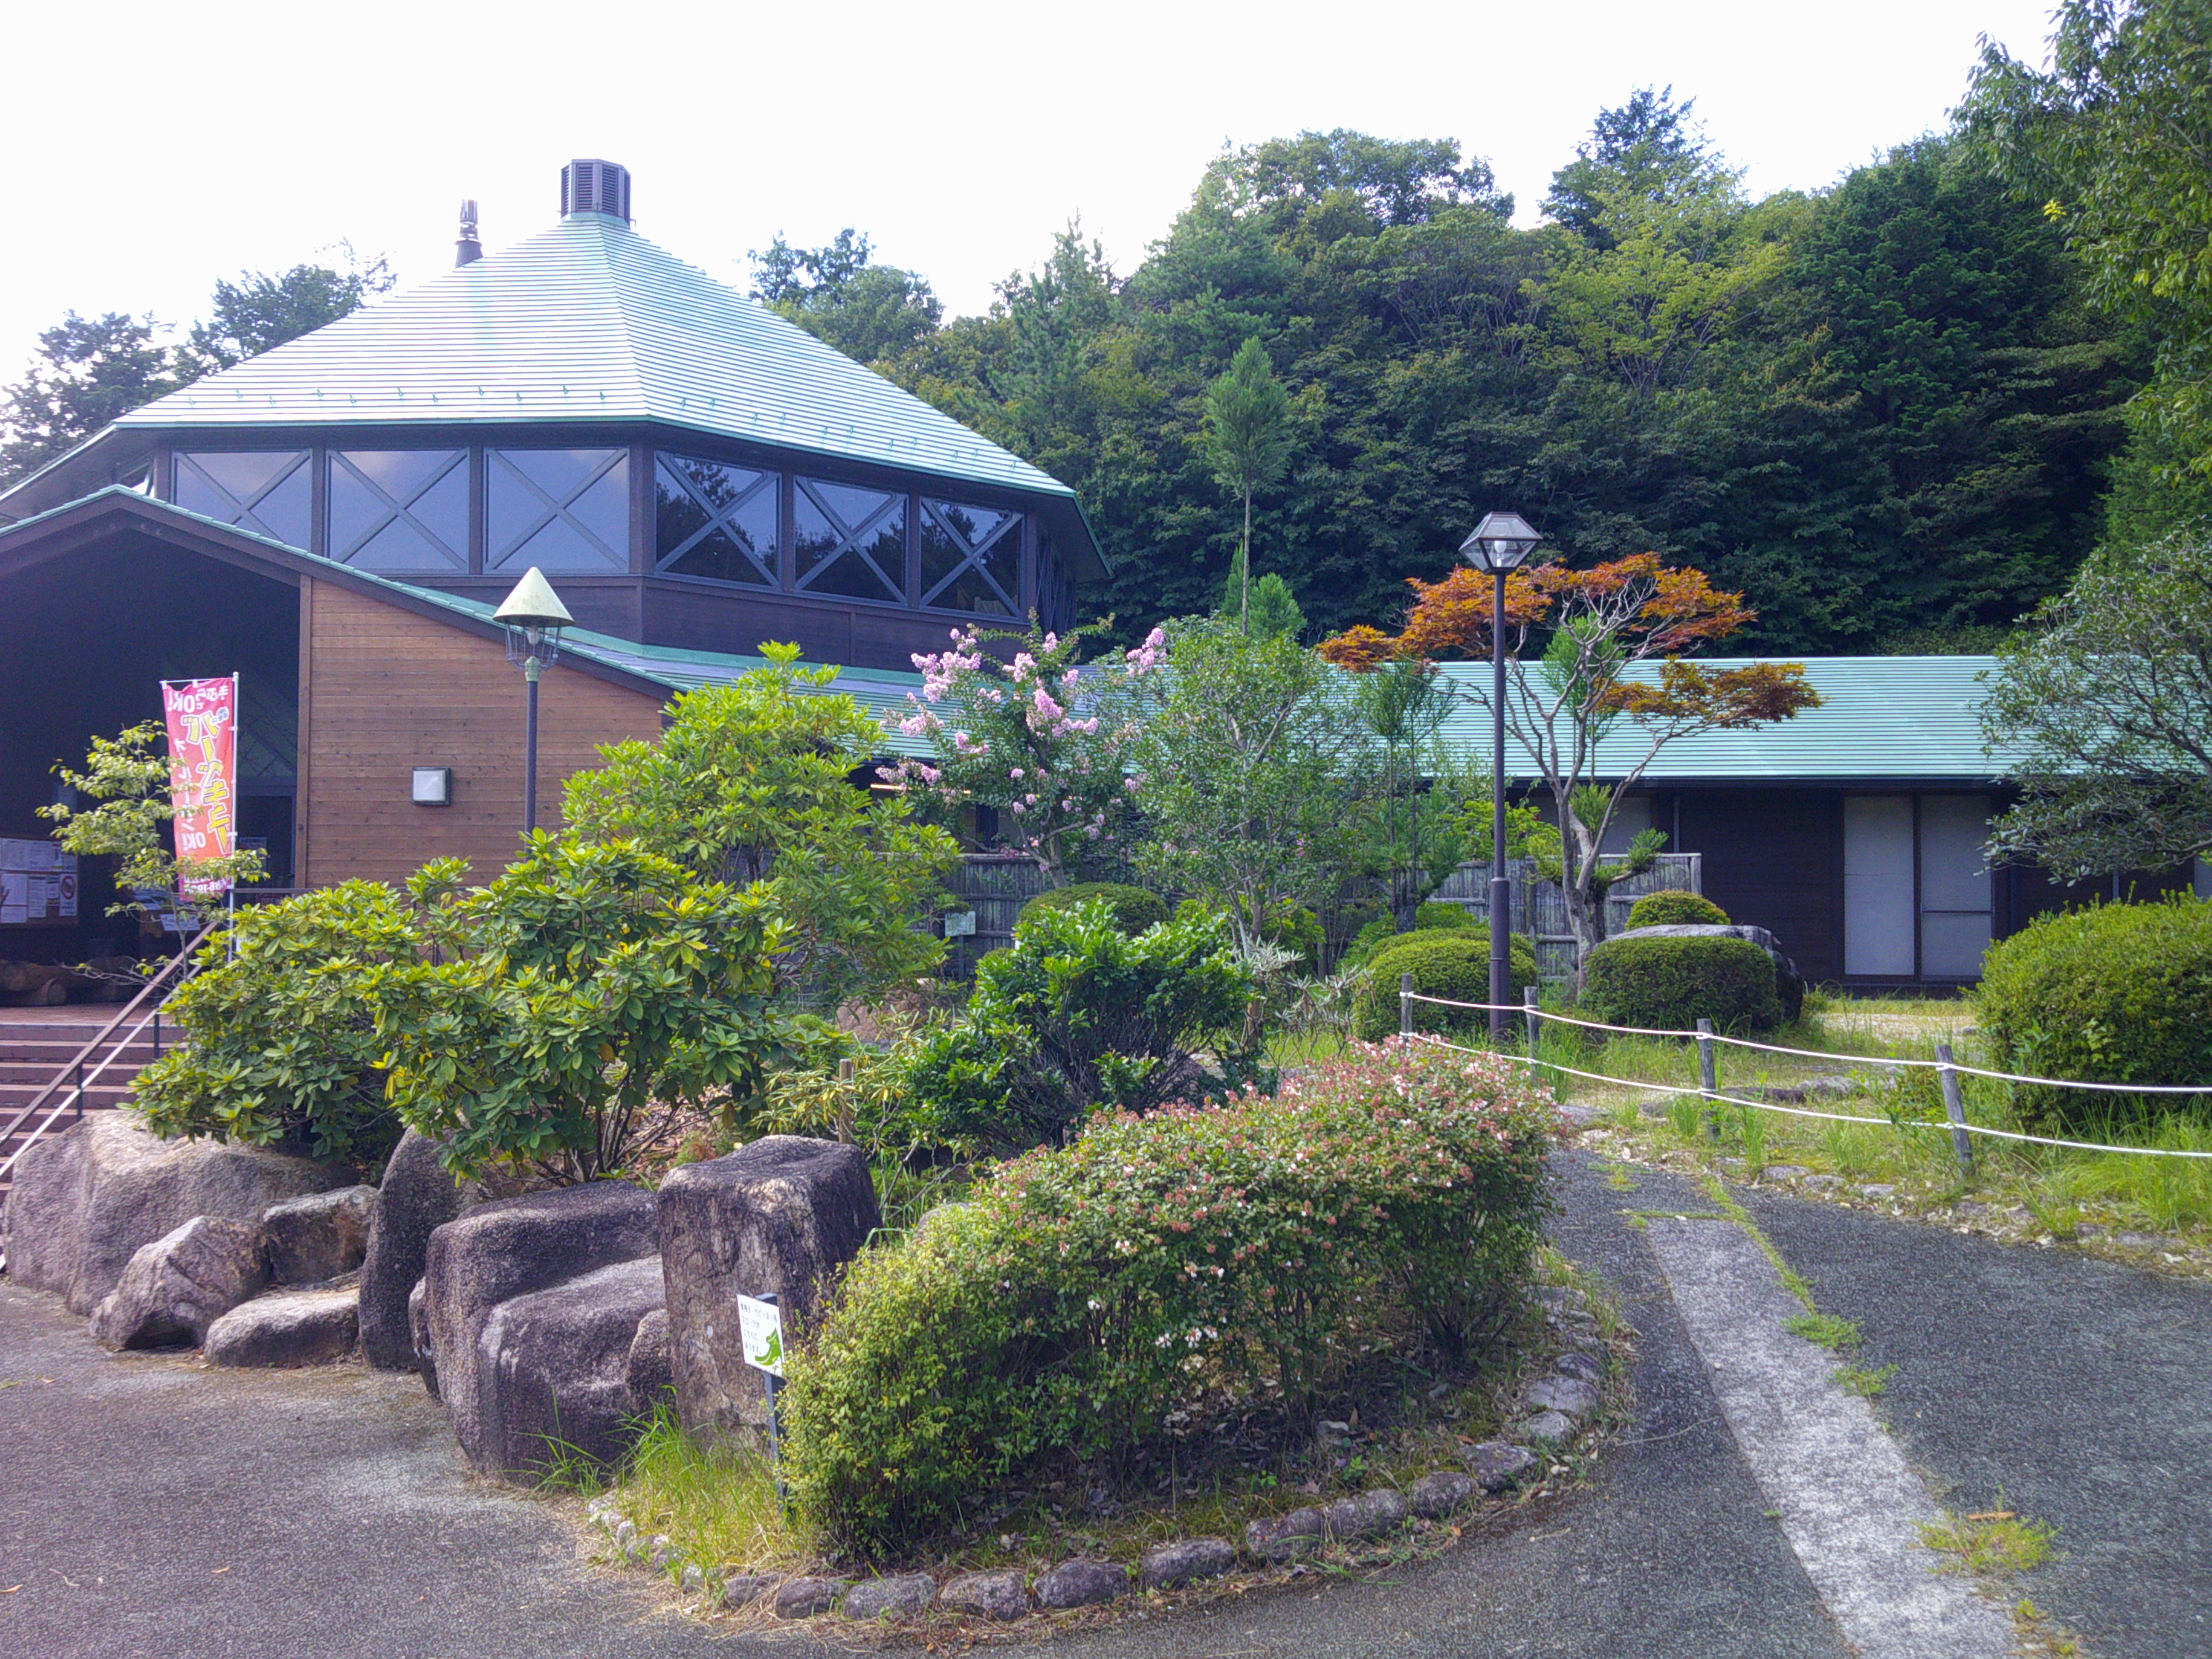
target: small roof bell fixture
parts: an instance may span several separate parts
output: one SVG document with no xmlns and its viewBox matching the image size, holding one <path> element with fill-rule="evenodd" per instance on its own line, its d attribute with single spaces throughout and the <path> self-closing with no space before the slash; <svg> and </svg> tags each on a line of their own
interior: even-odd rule
<svg viewBox="0 0 2212 1659">
<path fill-rule="evenodd" d="M 557 656 L 560 630 L 574 625 L 574 619 L 538 566 L 531 567 L 495 612 L 494 617 L 505 629 L 510 660 L 550 665 Z"/>
<path fill-rule="evenodd" d="M 1478 568 L 1491 574 L 1508 573 L 1520 567 L 1542 538 L 1519 514 L 1508 512 L 1490 512 L 1462 544 L 1459 551 L 1462 556 Z"/>
</svg>

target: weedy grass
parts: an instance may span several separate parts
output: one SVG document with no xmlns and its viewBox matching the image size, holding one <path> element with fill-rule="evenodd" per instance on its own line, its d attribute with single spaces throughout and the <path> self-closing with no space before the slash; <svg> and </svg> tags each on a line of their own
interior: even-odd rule
<svg viewBox="0 0 2212 1659">
<path fill-rule="evenodd" d="M 1796 1316 L 1785 1322 L 1785 1328 L 1792 1334 L 1833 1352 L 1856 1346 L 1861 1337 L 1860 1328 L 1855 1322 L 1835 1316 L 1814 1312 Z"/>
<path fill-rule="evenodd" d="M 710 1566 L 736 1561 L 758 1571 L 800 1571 L 816 1555 L 816 1541 L 804 1524 L 789 1514 L 776 1492 L 774 1471 L 766 1454 L 726 1444 L 702 1448 L 684 1435 L 674 1412 L 665 1406 L 654 1413 L 620 1474 L 609 1486 L 623 1513 L 643 1534 L 665 1533 L 684 1557 Z"/>
<path fill-rule="evenodd" d="M 1872 1370 L 1846 1364 L 1838 1366 L 1834 1372 L 1835 1380 L 1847 1390 L 1863 1398 L 1873 1399 L 1881 1395 L 1899 1368 L 1893 1364 Z"/>
<path fill-rule="evenodd" d="M 2050 1523 L 2027 1519 L 2001 1507 L 1993 1510 L 1961 1516 L 1946 1515 L 1942 1521 L 1919 1525 L 1923 1545 L 1946 1558 L 1941 1570 L 1985 1578 L 2005 1578 L 2035 1569 L 2049 1560 L 2057 1528 Z"/>
</svg>

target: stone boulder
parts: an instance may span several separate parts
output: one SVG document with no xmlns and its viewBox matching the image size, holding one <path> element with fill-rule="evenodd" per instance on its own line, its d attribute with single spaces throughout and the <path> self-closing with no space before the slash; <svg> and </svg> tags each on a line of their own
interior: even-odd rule
<svg viewBox="0 0 2212 1659">
<path fill-rule="evenodd" d="M 353 1351 L 356 1336 L 357 1302 L 352 1290 L 324 1290 L 264 1295 L 240 1304 L 208 1326 L 203 1356 L 210 1365 L 246 1368 L 300 1367 L 341 1360 Z"/>
<path fill-rule="evenodd" d="M 439 1395 L 447 1407 L 464 1453 L 479 1468 L 500 1472 L 509 1468 L 510 1435 L 502 1425 L 500 1359 L 485 1328 L 500 1305 L 615 1265 L 652 1257 L 657 1247 L 653 1196 L 625 1182 L 601 1182 L 492 1202 L 436 1228 L 426 1253 L 424 1308 Z M 544 1363 L 552 1327 L 563 1322 L 548 1306 L 532 1312 L 545 1322 L 546 1335 L 526 1340 L 533 1364 Z M 619 1376 L 626 1368 L 629 1348 L 646 1308 L 637 1304 L 621 1334 Z M 589 1316 L 577 1314 L 585 1327 L 601 1329 Z"/>
<path fill-rule="evenodd" d="M 272 1283 L 300 1286 L 322 1283 L 353 1272 L 362 1265 L 376 1188 L 358 1184 L 287 1201 L 270 1207 L 261 1218 Z"/>
<path fill-rule="evenodd" d="M 344 1172 L 302 1158 L 201 1139 L 166 1140 L 143 1128 L 134 1112 L 119 1109 L 92 1112 L 59 1133 L 44 1137 L 23 1154 L 15 1170 L 7 1206 L 5 1249 L 9 1273 L 18 1284 L 59 1292 L 71 1313 L 88 1314 L 114 1289 L 137 1252 L 202 1215 L 225 1218 L 256 1227 L 270 1206 L 344 1184 Z"/>
<path fill-rule="evenodd" d="M 135 1252 L 114 1289 L 102 1300 L 92 1316 L 91 1333 L 103 1346 L 119 1350 L 198 1346 L 215 1321 L 261 1289 L 267 1283 L 263 1243 L 258 1227 L 220 1217 L 200 1216 Z"/>
<path fill-rule="evenodd" d="M 1196 1581 L 1224 1576 L 1236 1565 L 1237 1550 L 1228 1540 L 1210 1536 L 1168 1542 L 1148 1549 L 1141 1558 L 1139 1577 L 1142 1589 L 1165 1590 L 1178 1589 Z"/>
<path fill-rule="evenodd" d="M 617 1462 L 634 1440 L 634 1421 L 647 1406 L 630 1390 L 630 1360 L 641 1322 L 663 1306 L 660 1263 L 650 1255 L 613 1265 L 496 1304 L 483 1325 L 477 1347 L 486 1367 L 476 1395 L 483 1414 L 471 1437 L 483 1448 L 477 1467 L 513 1478 L 531 1479 L 566 1457 L 581 1456 L 603 1466 Z"/>
<path fill-rule="evenodd" d="M 428 1242 L 435 1229 L 459 1217 L 465 1204 L 462 1187 L 439 1163 L 439 1144 L 410 1128 L 390 1156 L 372 1208 L 360 1285 L 360 1343 L 364 1358 L 374 1368 L 393 1370 L 416 1370 L 416 1351 L 408 1324 L 408 1296 L 424 1273 Z"/>
<path fill-rule="evenodd" d="M 744 1364 L 733 1297 L 776 1296 L 787 1332 L 802 1335 L 818 1313 L 842 1267 L 857 1254 L 881 1220 L 865 1154 L 854 1146 L 792 1136 L 770 1136 L 723 1158 L 681 1166 L 670 1174 L 658 1192 L 659 1225 L 674 1387 L 684 1427 L 694 1437 L 710 1438 L 765 1428 L 768 1418 L 762 1374 Z"/>
<path fill-rule="evenodd" d="M 1030 1599 L 1020 1571 L 1004 1571 L 960 1575 L 945 1583 L 938 1592 L 937 1605 L 953 1612 L 1006 1623 L 1019 1618 L 1028 1611 Z"/>
<path fill-rule="evenodd" d="M 421 1376 L 427 1391 L 434 1399 L 439 1397 L 434 1352 L 431 1346 L 427 1309 L 427 1284 L 418 1279 L 410 1295 L 407 1305 L 410 1340 L 412 1346 L 416 1369 Z"/>
<path fill-rule="evenodd" d="M 1119 1564 L 1101 1560 L 1077 1559 L 1063 1562 L 1039 1576 L 1033 1589 L 1039 1605 L 1050 1610 L 1066 1610 L 1112 1601 L 1125 1594 L 1128 1583 L 1128 1571 Z"/>
<path fill-rule="evenodd" d="M 1793 1021 L 1801 1017 L 1807 985 L 1792 962 L 1781 949 L 1773 934 L 1765 927 L 1740 924 L 1667 924 L 1626 929 L 1610 937 L 1613 939 L 1656 938 L 1731 938 L 1754 943 L 1768 954 L 1776 966 L 1778 997 L 1784 1021 Z"/>
<path fill-rule="evenodd" d="M 936 1587 L 931 1576 L 922 1573 L 863 1579 L 844 1595 L 841 1610 L 846 1619 L 860 1621 L 915 1616 L 925 1612 L 934 1596 Z"/>
<path fill-rule="evenodd" d="M 664 1302 L 657 1302 L 638 1322 L 627 1361 L 626 1376 L 629 1391 L 641 1414 L 675 1401 L 668 1322 Z"/>
</svg>

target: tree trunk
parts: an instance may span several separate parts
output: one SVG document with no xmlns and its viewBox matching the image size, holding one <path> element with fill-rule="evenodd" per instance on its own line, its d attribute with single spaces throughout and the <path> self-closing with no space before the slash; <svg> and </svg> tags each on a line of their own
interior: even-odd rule
<svg viewBox="0 0 2212 1659">
<path fill-rule="evenodd" d="M 1249 638 L 1249 551 L 1252 491 L 1249 484 L 1244 491 L 1243 538 L 1239 562 L 1240 586 L 1240 629 Z"/>
</svg>

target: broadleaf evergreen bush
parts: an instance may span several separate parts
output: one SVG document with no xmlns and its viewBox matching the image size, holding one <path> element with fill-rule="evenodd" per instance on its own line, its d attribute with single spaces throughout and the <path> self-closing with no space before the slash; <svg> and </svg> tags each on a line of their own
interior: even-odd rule
<svg viewBox="0 0 2212 1659">
<path fill-rule="evenodd" d="M 1650 1029 L 1691 1030 L 1703 1018 L 1721 1031 L 1771 1029 L 1782 1018 L 1775 964 L 1764 949 L 1750 941 L 1726 937 L 1660 937 L 1608 939 L 1594 948 L 1586 958 L 1580 1011 L 1585 1017 L 1609 1024 Z"/>
<path fill-rule="evenodd" d="M 2121 1083 L 2212 1085 L 2212 905 L 2185 895 L 2152 904 L 2104 904 L 2038 918 L 2020 932 L 1990 946 L 1973 997 L 1977 1023 L 1999 1068 L 2049 1077 Z M 2128 1096 L 2016 1086 L 2014 1099 L 2025 1117 L 2058 1125 L 2094 1126 L 2118 1115 L 2148 1121 L 2166 1112 L 2203 1109 L 2212 1097 Z"/>
<path fill-rule="evenodd" d="M 1723 908 L 1698 894 L 1676 889 L 1650 893 L 1636 900 L 1630 910 L 1626 925 L 1629 929 L 1665 925 L 1729 925 L 1730 919 Z"/>
<path fill-rule="evenodd" d="M 832 1538 L 873 1557 L 952 1527 L 986 1494 L 1048 1460 L 1118 1462 L 1165 1436 L 1169 1416 L 1205 1389 L 1227 1389 L 1243 1411 L 1273 1402 L 1301 1423 L 1371 1345 L 1463 1357 L 1511 1306 L 1548 1211 L 1548 1109 L 1510 1063 L 1391 1044 L 1320 1064 L 1272 1098 L 1249 1093 L 1221 1107 L 1096 1117 L 1072 1146 L 1032 1151 L 902 1237 L 872 1248 L 855 1262 L 808 1348 L 788 1361 L 787 1458 L 797 1498 Z"/>
<path fill-rule="evenodd" d="M 1018 935 L 1030 916 L 1049 911 L 1062 911 L 1085 903 L 1101 902 L 1108 907 L 1118 928 L 1133 936 L 1169 919 L 1170 911 L 1165 901 L 1150 890 L 1127 884 L 1103 882 L 1076 883 L 1039 894 L 1024 903 L 1014 929 Z"/>
<path fill-rule="evenodd" d="M 1401 1030 L 1400 976 L 1411 974 L 1416 993 L 1461 1003 L 1486 1004 L 1489 1001 L 1490 948 L 1488 933 L 1461 929 L 1431 929 L 1400 935 L 1378 950 L 1367 961 L 1369 981 L 1354 1002 L 1353 1032 L 1363 1042 L 1378 1042 Z M 1487 1012 L 1418 1002 L 1413 1005 L 1413 1028 L 1418 1031 L 1447 1035 L 1488 1029 Z M 1522 934 L 1510 936 L 1508 1000 L 1518 1006 L 1539 973 L 1533 942 Z"/>
</svg>

